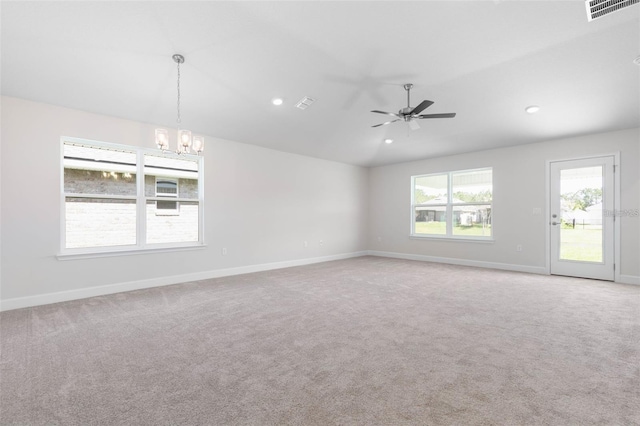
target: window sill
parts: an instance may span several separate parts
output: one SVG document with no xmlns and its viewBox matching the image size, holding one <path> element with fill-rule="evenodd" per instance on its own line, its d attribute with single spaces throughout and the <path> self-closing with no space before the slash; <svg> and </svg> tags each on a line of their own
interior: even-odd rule
<svg viewBox="0 0 640 426">
<path fill-rule="evenodd" d="M 410 235 L 409 238 L 412 239 L 421 240 L 444 241 L 462 242 L 479 243 L 492 244 L 496 241 L 493 237 L 478 237 L 476 238 L 464 237 L 444 236 L 430 235 Z"/>
<path fill-rule="evenodd" d="M 197 243 L 193 244 L 174 246 L 162 246 L 147 248 L 130 248 L 130 247 L 119 249 L 110 248 L 107 250 L 93 250 L 89 249 L 80 251 L 70 250 L 64 253 L 61 253 L 56 256 L 58 260 L 64 261 L 69 260 L 86 259 L 108 257 L 148 254 L 172 252 L 205 249 L 208 245 Z"/>
</svg>

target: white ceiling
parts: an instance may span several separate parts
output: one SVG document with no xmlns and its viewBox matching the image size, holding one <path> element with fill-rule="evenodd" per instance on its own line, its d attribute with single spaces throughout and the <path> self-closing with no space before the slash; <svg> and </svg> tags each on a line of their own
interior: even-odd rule
<svg viewBox="0 0 640 426">
<path fill-rule="evenodd" d="M 640 53 L 640 4 L 587 23 L 584 1 L 493 1 L 399 1 L 165 2 L 6 2 L 1 2 L 2 68 L 2 94 L 176 128 L 176 65 L 170 56 L 178 52 L 187 58 L 181 69 L 183 127 L 198 133 L 300 154 L 364 166 L 371 166 L 640 126 L 640 67 L 632 62 Z M 388 120 L 370 110 L 396 111 L 407 105 L 403 83 L 413 83 L 412 106 L 427 98 L 436 103 L 423 113 L 457 112 L 456 119 L 420 120 L 421 129 L 412 132 L 403 121 L 375 129 L 371 126 Z M 306 95 L 318 100 L 305 111 L 293 105 Z M 527 115 L 523 109 L 532 103 L 543 107 L 537 115 Z M 279 108 L 270 104 L 273 97 L 283 97 L 285 101 Z M 388 136 L 396 141 L 391 146 L 382 142 Z"/>
</svg>

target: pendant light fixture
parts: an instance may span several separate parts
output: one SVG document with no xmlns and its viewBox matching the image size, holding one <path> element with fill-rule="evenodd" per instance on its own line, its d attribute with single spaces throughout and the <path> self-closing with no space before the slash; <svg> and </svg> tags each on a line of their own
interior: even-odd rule
<svg viewBox="0 0 640 426">
<path fill-rule="evenodd" d="M 196 155 L 200 155 L 204 150 L 204 137 L 196 135 L 192 137 L 191 131 L 187 130 L 181 128 L 181 117 L 180 102 L 181 98 L 180 85 L 180 65 L 185 62 L 185 57 L 179 54 L 175 54 L 171 57 L 177 65 L 177 148 L 175 152 L 178 154 L 190 154 L 192 149 Z M 155 130 L 155 139 L 157 147 L 164 151 L 169 151 L 169 135 L 167 129 L 159 128 Z"/>
</svg>

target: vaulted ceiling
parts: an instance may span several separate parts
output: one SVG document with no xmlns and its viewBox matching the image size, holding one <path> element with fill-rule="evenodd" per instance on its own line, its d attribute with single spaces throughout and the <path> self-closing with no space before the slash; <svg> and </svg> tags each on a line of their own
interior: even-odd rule
<svg viewBox="0 0 640 426">
<path fill-rule="evenodd" d="M 177 71 L 171 55 L 178 52 L 187 58 L 181 69 L 182 125 L 197 133 L 350 164 L 372 166 L 640 126 L 640 67 L 633 62 L 640 54 L 640 4 L 588 23 L 584 1 L 492 1 L 298 1 L 48 2 L 1 2 L 2 94 L 175 128 Z M 424 99 L 436 102 L 424 113 L 457 112 L 455 119 L 420 120 L 420 129 L 412 131 L 404 121 L 372 129 L 387 118 L 370 110 L 397 111 L 407 105 L 403 83 L 413 83 L 412 107 Z M 294 106 L 305 95 L 317 100 L 304 111 Z M 524 112 L 526 105 L 540 105 L 541 111 L 532 115 Z M 274 106 L 270 101 L 280 96 L 284 105 Z M 393 145 L 382 142 L 392 137 Z"/>
</svg>

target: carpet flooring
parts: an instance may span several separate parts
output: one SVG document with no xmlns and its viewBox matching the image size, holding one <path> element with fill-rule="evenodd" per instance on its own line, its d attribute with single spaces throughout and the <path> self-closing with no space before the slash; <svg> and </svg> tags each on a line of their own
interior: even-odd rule
<svg viewBox="0 0 640 426">
<path fill-rule="evenodd" d="M 0 314 L 0 425 L 542 425 L 640 425 L 640 286 L 374 257 L 358 258 L 194 282 L 5 312 Z"/>
</svg>

